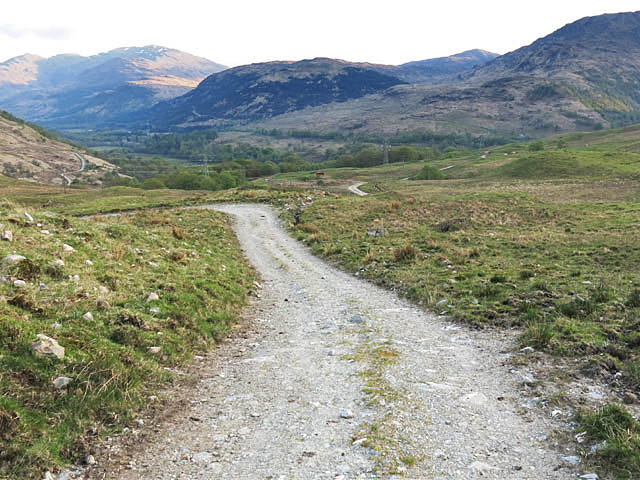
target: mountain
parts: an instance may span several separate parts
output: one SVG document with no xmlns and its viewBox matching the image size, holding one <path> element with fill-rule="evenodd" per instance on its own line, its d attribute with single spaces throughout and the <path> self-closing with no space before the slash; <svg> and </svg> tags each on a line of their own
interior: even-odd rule
<svg viewBox="0 0 640 480">
<path fill-rule="evenodd" d="M 326 105 L 278 116 L 251 126 L 253 129 L 306 130 L 322 133 L 382 134 L 393 135 L 409 132 L 466 133 L 475 135 L 517 137 L 540 137 L 564 131 L 586 131 L 640 122 L 640 12 L 603 15 L 580 19 L 531 44 L 434 84 L 418 83 L 398 86 L 337 105 Z"/>
<path fill-rule="evenodd" d="M 148 116 L 155 127 L 166 128 L 177 126 L 212 126 L 261 120 L 294 111 L 325 104 L 343 102 L 387 89 L 405 82 L 395 77 L 381 73 L 362 64 L 324 58 L 293 62 L 280 61 L 255 64 L 230 69 L 209 76 L 195 89 L 181 97 L 157 105 L 149 112 L 144 112 L 138 117 L 142 120 Z"/>
<path fill-rule="evenodd" d="M 144 108 L 163 100 L 177 97 L 196 87 L 201 80 L 212 73 L 224 70 L 224 66 L 177 50 L 156 46 L 121 48 L 89 57 L 68 54 L 45 58 L 29 54 L 14 58 L 0 64 L 0 106 L 32 121 L 59 128 L 86 127 L 102 124 L 117 116 Z"/>
<path fill-rule="evenodd" d="M 640 11 L 631 13 L 609 14 L 580 19 L 527 46 L 502 56 L 462 76 L 468 81 L 484 81 L 507 77 L 530 76 L 551 81 L 557 85 L 571 87 L 583 102 L 612 123 L 625 123 L 625 118 L 640 119 L 637 115 L 640 107 Z"/>
<path fill-rule="evenodd" d="M 41 183 L 62 185 L 66 183 L 61 174 L 65 174 L 70 181 L 80 181 L 100 186 L 100 178 L 106 173 L 115 170 L 115 166 L 103 160 L 84 153 L 76 147 L 64 142 L 54 134 L 45 130 L 39 126 L 28 123 L 4 111 L 0 111 L 0 173 L 9 177 Z M 83 163 L 80 157 L 85 160 L 83 169 Z"/>
<path fill-rule="evenodd" d="M 437 58 L 406 63 L 393 68 L 392 73 L 394 76 L 411 83 L 436 83 L 448 77 L 459 74 L 491 61 L 500 55 L 483 50 L 474 49 L 446 57 Z"/>
</svg>

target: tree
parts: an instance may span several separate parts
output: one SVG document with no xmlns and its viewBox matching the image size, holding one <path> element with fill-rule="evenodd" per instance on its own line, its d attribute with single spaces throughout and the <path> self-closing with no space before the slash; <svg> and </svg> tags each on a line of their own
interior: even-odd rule
<svg viewBox="0 0 640 480">
<path fill-rule="evenodd" d="M 237 181 L 235 177 L 231 171 L 227 170 L 220 173 L 219 177 L 222 188 L 225 189 L 233 188 L 237 185 Z"/>
</svg>

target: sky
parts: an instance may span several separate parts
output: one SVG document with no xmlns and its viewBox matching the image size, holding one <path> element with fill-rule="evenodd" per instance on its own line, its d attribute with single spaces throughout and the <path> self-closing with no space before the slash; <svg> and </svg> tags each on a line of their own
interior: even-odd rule
<svg viewBox="0 0 640 480">
<path fill-rule="evenodd" d="M 321 56 L 355 61 L 391 64 L 444 56 L 475 48 L 503 54 L 529 44 L 566 24 L 586 16 L 640 10 L 640 2 L 624 0 L 538 1 L 527 2 L 488 0 L 483 1 L 385 0 L 200 0 L 114 0 L 98 2 L 94 0 L 24 0 L 17 2 L 4 0 L 0 20 L 0 62 L 25 53 L 47 56 L 63 53 L 90 55 L 125 46 L 159 45 L 178 49 L 229 66 L 274 60 L 296 60 Z"/>
</svg>

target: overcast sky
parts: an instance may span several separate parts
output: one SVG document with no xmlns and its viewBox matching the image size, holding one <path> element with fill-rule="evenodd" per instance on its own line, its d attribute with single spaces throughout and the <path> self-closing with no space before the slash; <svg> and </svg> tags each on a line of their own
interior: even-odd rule
<svg viewBox="0 0 640 480">
<path fill-rule="evenodd" d="M 640 9 L 639 0 L 583 0 L 579 1 L 541 0 L 527 2 L 490 0 L 448 1 L 420 0 L 201 0 L 153 0 L 112 0 L 99 2 L 88 0 L 4 0 L 0 20 L 0 61 L 28 52 L 45 56 L 61 53 L 93 54 L 119 47 L 155 44 L 179 49 L 230 66 L 273 60 L 295 60 L 320 56 L 390 64 L 443 56 L 474 48 L 480 48 L 502 54 L 528 44 L 581 17 Z"/>
</svg>

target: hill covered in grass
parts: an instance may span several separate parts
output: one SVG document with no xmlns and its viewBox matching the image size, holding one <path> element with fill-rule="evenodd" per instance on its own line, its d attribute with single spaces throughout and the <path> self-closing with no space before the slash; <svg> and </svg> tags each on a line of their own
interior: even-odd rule
<svg viewBox="0 0 640 480">
<path fill-rule="evenodd" d="M 65 173 L 70 180 L 100 185 L 99 177 L 114 170 L 115 166 L 106 161 L 86 153 L 81 147 L 77 147 L 65 142 L 54 133 L 46 130 L 36 125 L 28 123 L 4 111 L 0 111 L 0 173 L 18 179 L 50 184 L 64 185 L 68 182 L 60 176 Z M 82 155 L 85 161 L 84 168 L 81 172 L 82 162 L 78 155 Z"/>
</svg>

